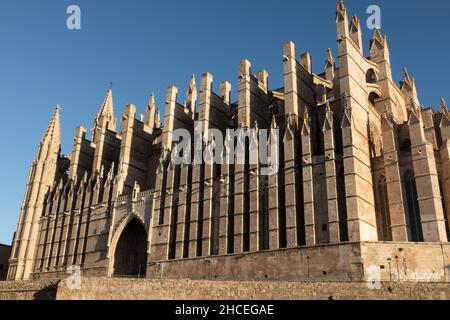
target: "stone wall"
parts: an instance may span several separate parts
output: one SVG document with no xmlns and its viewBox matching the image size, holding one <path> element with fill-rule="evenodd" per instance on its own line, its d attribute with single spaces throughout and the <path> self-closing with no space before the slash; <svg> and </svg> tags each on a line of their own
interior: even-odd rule
<svg viewBox="0 0 450 320">
<path fill-rule="evenodd" d="M 213 281 L 167 280 L 161 281 L 155 280 L 133 279 L 83 278 L 80 290 L 69 290 L 64 280 L 59 284 L 57 296 L 57 300 L 77 300 L 81 299 L 98 300 L 227 300 L 308 300 L 364 300 L 368 299 L 389 300 L 445 300 L 450 299 L 450 288 L 449 284 L 435 283 L 382 283 L 381 289 L 375 290 L 369 289 L 367 283 L 305 282 L 233 281 Z"/>
<path fill-rule="evenodd" d="M 171 260 L 148 264 L 147 278 L 158 279 L 231 280 L 277 280 L 300 281 L 363 281 L 378 276 L 383 281 L 417 281 L 450 282 L 450 244 L 374 242 L 351 243 L 269 251 L 226 255 L 177 260 Z"/>
<path fill-rule="evenodd" d="M 10 257 L 11 253 L 11 246 L 0 244 L 0 281 L 5 280 L 7 275 L 8 269 L 8 261 Z"/>
<path fill-rule="evenodd" d="M 51 300 L 55 299 L 56 295 L 57 285 L 58 281 L 7 281 L 3 282 L 0 282 L 0 300 Z"/>
</svg>

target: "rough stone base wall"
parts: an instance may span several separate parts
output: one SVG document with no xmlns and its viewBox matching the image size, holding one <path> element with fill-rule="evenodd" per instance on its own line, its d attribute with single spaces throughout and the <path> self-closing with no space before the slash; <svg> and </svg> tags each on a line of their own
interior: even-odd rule
<svg viewBox="0 0 450 320">
<path fill-rule="evenodd" d="M 147 270 L 147 278 L 154 279 L 232 280 L 271 280 L 304 281 L 365 281 L 377 276 L 382 281 L 415 281 L 450 282 L 450 244 L 373 242 L 375 243 L 349 243 L 250 253 L 201 258 L 163 261 L 149 264 Z"/>
<path fill-rule="evenodd" d="M 69 276 L 69 274 L 65 271 L 51 271 L 47 272 L 34 273 L 31 277 L 35 280 L 46 280 L 63 279 Z M 99 267 L 95 268 L 81 268 L 81 270 L 82 276 L 89 277 L 106 277 L 108 273 L 107 272 L 107 268 L 105 267 Z"/>
<path fill-rule="evenodd" d="M 446 283 L 383 283 L 380 290 L 370 290 L 367 283 L 305 282 L 244 281 L 166 280 L 101 278 L 82 278 L 81 290 L 69 290 L 64 280 L 59 285 L 56 299 L 63 300 L 199 300 L 304 300 L 326 300 L 330 299 L 341 300 L 375 300 L 450 300 L 450 285 Z"/>
<path fill-rule="evenodd" d="M 56 299 L 57 281 L 8 281 L 0 282 L 0 300 L 51 300 Z"/>
</svg>

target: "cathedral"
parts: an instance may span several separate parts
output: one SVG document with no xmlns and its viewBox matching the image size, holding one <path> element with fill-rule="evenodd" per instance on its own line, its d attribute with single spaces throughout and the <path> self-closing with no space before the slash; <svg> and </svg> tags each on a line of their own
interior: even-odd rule
<svg viewBox="0 0 450 320">
<path fill-rule="evenodd" d="M 193 76 L 184 98 L 173 85 L 167 89 L 164 116 L 160 116 L 153 94 L 143 115 L 139 118 L 135 105 L 127 105 L 120 121 L 116 123 L 112 89 L 108 90 L 89 135 L 83 126 L 76 128 L 71 155 L 61 155 L 59 105 L 38 147 L 36 157 L 31 165 L 9 263 L 8 280 L 62 279 L 76 268 L 86 277 L 144 277 L 153 279 L 272 280 L 303 281 L 366 281 L 375 278 L 385 281 L 425 281 L 450 282 L 449 216 L 450 212 L 450 112 L 442 100 L 440 111 L 421 106 L 414 79 L 406 71 L 399 86 L 393 78 L 387 37 L 376 29 L 370 41 L 370 52 L 364 52 L 360 19 L 353 15 L 350 20 L 343 2 L 339 0 L 336 12 L 337 51 L 327 50 L 323 73 L 313 73 L 310 53 L 298 54 L 294 42 L 284 44 L 280 61 L 283 65 L 284 88 L 269 89 L 267 71 L 252 72 L 250 60 L 242 60 L 239 66 L 237 100 L 231 100 L 231 84 L 225 81 L 220 83 L 220 93 L 213 92 L 213 75 L 204 73 L 198 84 Z M 203 149 L 215 149 L 207 131 L 215 129 L 225 133 L 229 129 L 279 131 L 279 141 L 261 140 L 255 134 L 235 142 L 243 145 L 244 159 L 249 160 L 251 144 L 277 151 L 280 166 L 275 174 L 263 175 L 264 163 L 173 163 L 171 155 L 178 145 L 177 129 L 183 129 L 193 134 L 197 123 L 201 125 Z"/>
</svg>

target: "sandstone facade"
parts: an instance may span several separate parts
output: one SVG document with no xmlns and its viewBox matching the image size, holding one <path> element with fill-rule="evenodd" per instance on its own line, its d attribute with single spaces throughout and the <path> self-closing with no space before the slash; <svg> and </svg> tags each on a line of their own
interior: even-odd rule
<svg viewBox="0 0 450 320">
<path fill-rule="evenodd" d="M 309 53 L 299 55 L 292 41 L 283 46 L 284 88 L 271 90 L 268 85 L 268 74 L 264 69 L 253 75 L 250 61 L 244 60 L 239 65 L 238 101 L 231 101 L 231 85 L 222 81 L 219 94 L 212 91 L 213 76 L 208 73 L 202 75 L 198 92 L 195 77 L 191 79 L 184 104 L 179 102 L 178 88 L 172 86 L 167 89 L 163 124 L 152 95 L 143 118 L 137 119 L 135 105 L 127 105 L 116 132 L 112 90 L 107 93 L 88 140 L 85 127 L 77 127 L 71 156 L 60 155 L 60 112 L 58 107 L 39 146 L 37 156 L 31 167 L 10 261 L 9 279 L 52 278 L 64 277 L 69 266 L 79 266 L 83 274 L 100 276 L 145 275 L 150 278 L 322 280 L 331 281 L 367 281 L 375 267 L 383 280 L 449 281 L 450 267 L 449 222 L 450 200 L 450 114 L 443 100 L 440 112 L 420 106 L 415 82 L 405 70 L 400 87 L 393 80 L 387 38 L 376 29 L 370 42 L 368 57 L 364 56 L 360 21 L 354 15 L 350 21 L 343 3 L 339 1 L 336 14 L 338 52 L 336 58 L 329 49 L 322 74 L 313 73 Z M 195 122 L 201 124 L 204 149 L 215 149 L 208 133 L 215 128 L 225 134 L 228 128 L 280 130 L 279 145 L 270 140 L 266 148 L 277 147 L 281 166 L 276 174 L 267 176 L 260 174 L 265 164 L 174 164 L 169 155 L 177 146 L 176 129 L 182 128 L 193 134 Z M 241 157 L 250 158 L 248 145 L 266 144 L 255 135 L 249 135 L 248 140 L 241 140 Z"/>
</svg>

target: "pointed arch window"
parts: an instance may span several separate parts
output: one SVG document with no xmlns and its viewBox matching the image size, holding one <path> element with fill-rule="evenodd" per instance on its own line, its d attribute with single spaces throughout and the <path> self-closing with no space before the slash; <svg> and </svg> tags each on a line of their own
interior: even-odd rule
<svg viewBox="0 0 450 320">
<path fill-rule="evenodd" d="M 375 106 L 376 100 L 380 99 L 380 97 L 377 93 L 373 92 L 372 91 L 369 95 L 368 99 L 370 103 L 374 106 Z"/>
<path fill-rule="evenodd" d="M 408 215 L 410 236 L 412 241 L 419 242 L 423 242 L 423 234 L 420 216 L 420 212 L 418 200 L 417 189 L 415 180 L 413 172 L 409 170 L 404 173 L 403 179 L 406 196 Z"/>
<path fill-rule="evenodd" d="M 369 69 L 366 74 L 366 83 L 375 84 L 376 84 L 377 80 L 377 77 L 375 71 L 373 69 Z"/>
</svg>

